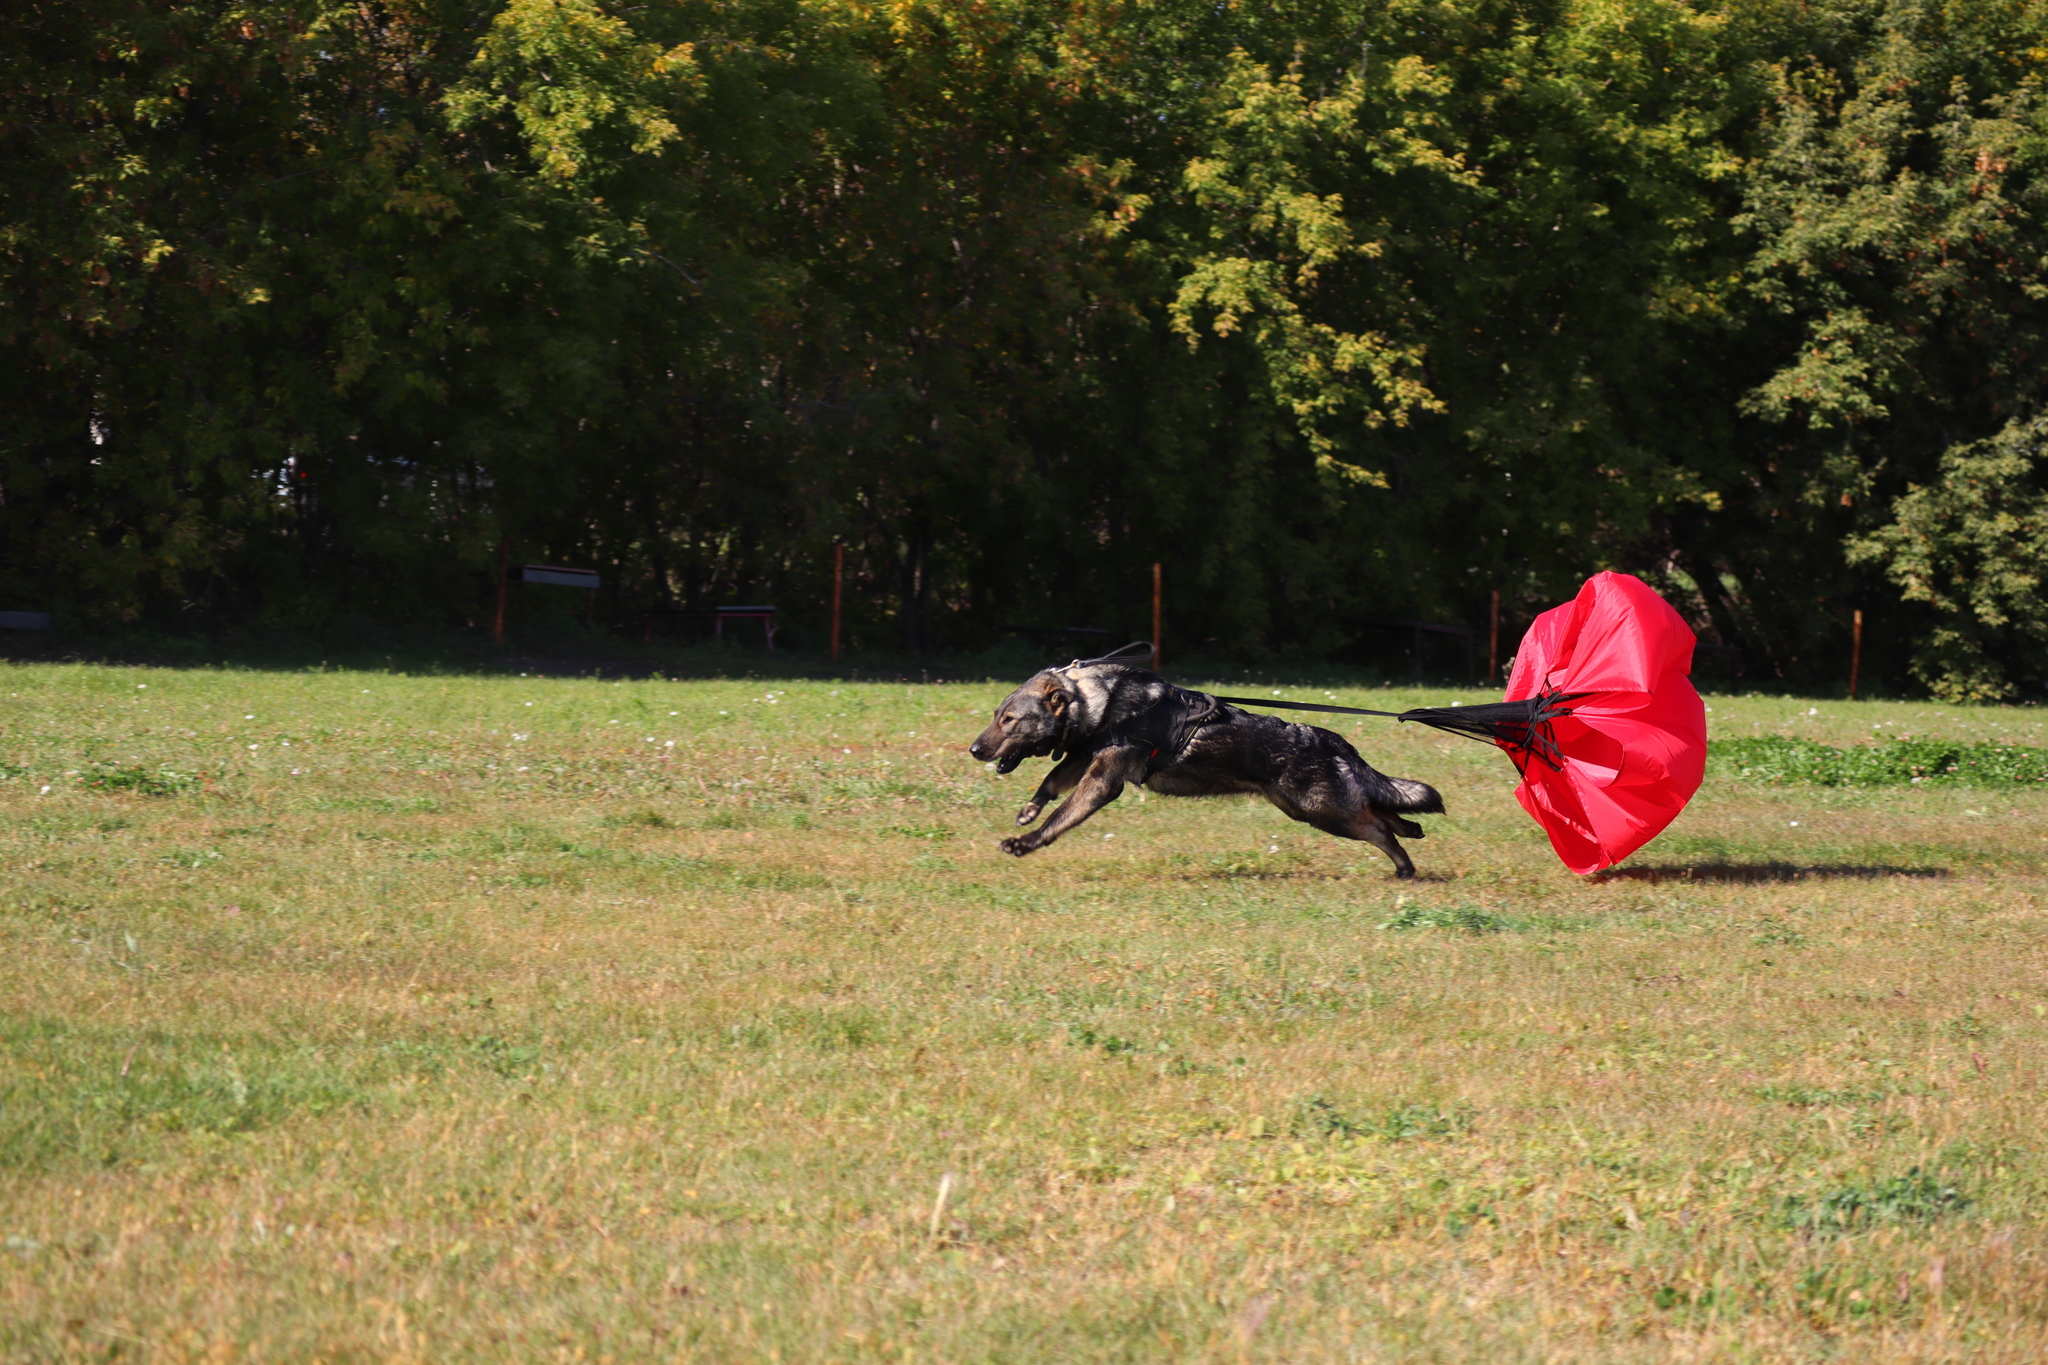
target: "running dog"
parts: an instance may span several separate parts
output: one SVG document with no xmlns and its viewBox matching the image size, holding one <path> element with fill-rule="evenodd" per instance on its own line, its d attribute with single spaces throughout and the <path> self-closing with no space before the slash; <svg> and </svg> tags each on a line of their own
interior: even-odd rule
<svg viewBox="0 0 2048 1365">
<path fill-rule="evenodd" d="M 1422 782 L 1383 775 L 1368 765 L 1349 742 L 1335 732 L 1238 709 L 1206 694 L 1181 689 L 1146 669 L 1105 659 L 1082 661 L 1036 673 L 997 706 L 993 722 L 969 747 L 970 755 L 1007 774 L 1027 758 L 1052 757 L 1056 764 L 1016 817 L 1017 826 L 1030 826 L 1060 795 L 1075 793 L 1035 831 L 1001 840 L 1001 850 L 1019 857 L 1045 847 L 1119 796 L 1127 782 L 1172 797 L 1259 793 L 1287 815 L 1330 834 L 1371 843 L 1393 862 L 1397 878 L 1413 878 L 1414 865 L 1395 837 L 1420 839 L 1425 831 L 1403 813 L 1442 813 L 1440 793 Z"/>
</svg>

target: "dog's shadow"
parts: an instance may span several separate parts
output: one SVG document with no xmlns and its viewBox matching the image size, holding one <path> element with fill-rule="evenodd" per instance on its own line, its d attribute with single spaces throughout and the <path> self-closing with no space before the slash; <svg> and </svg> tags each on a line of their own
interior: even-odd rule
<svg viewBox="0 0 2048 1365">
<path fill-rule="evenodd" d="M 1213 881 L 1270 881 L 1331 882 L 1379 878 L 1392 882 L 1448 884 L 1462 880 L 1456 873 L 1418 871 L 1412 878 L 1398 879 L 1390 869 L 1364 868 L 1347 871 L 1334 871 L 1310 867 L 1278 869 L 1226 866 L 1180 873 L 1179 880 L 1192 882 Z"/>
<path fill-rule="evenodd" d="M 1720 862 L 1679 865 L 1649 865 L 1607 869 L 1590 875 L 1587 880 L 1598 885 L 1618 880 L 1650 883 L 1675 882 L 1702 884 L 1782 883 L 1830 880 L 1875 880 L 1898 878 L 1925 880 L 1947 879 L 1952 875 L 1948 868 L 1879 865 L 1830 864 L 1805 866 L 1782 862 L 1745 863 Z"/>
</svg>

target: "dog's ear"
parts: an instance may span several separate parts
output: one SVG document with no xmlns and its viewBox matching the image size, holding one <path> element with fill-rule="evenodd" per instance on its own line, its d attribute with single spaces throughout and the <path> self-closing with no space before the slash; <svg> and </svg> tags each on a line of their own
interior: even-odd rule
<svg viewBox="0 0 2048 1365">
<path fill-rule="evenodd" d="M 1047 709 L 1056 715 L 1063 714 L 1069 703 L 1069 699 L 1065 691 L 1056 683 L 1050 683 L 1046 686 L 1044 699 Z"/>
</svg>

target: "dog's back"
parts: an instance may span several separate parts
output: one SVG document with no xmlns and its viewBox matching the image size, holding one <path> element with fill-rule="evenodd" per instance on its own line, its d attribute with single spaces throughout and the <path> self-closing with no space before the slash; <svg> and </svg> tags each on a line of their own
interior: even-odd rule
<svg viewBox="0 0 2048 1365">
<path fill-rule="evenodd" d="M 1345 737 L 1329 730 L 1222 705 L 1213 720 L 1195 729 L 1178 763 L 1171 770 L 1175 786 L 1197 787 L 1210 778 L 1235 790 L 1277 788 L 1299 794 L 1311 806 L 1367 804 L 1390 813 L 1442 813 L 1441 794 L 1424 782 L 1385 775 L 1370 765 Z M 1155 781 L 1146 785 L 1164 791 L 1169 789 Z"/>
</svg>

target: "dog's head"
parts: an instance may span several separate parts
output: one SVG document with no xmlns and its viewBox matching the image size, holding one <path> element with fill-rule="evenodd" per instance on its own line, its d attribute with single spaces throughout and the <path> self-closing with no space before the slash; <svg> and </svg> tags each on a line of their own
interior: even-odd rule
<svg viewBox="0 0 2048 1365">
<path fill-rule="evenodd" d="M 1057 671 L 1049 669 L 1035 675 L 1003 700 L 997 708 L 991 725 L 970 745 L 970 753 L 976 760 L 995 762 L 997 772 L 1007 774 L 1028 758 L 1058 754 L 1071 729 L 1077 697 Z"/>
</svg>

